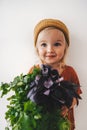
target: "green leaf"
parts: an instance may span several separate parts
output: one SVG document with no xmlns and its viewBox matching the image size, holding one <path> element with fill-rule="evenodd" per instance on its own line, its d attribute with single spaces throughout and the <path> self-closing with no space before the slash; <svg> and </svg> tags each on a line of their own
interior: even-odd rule
<svg viewBox="0 0 87 130">
<path fill-rule="evenodd" d="M 63 118 L 60 118 L 57 125 L 58 125 L 58 130 L 70 130 L 70 121 L 68 119 L 61 117 Z"/>
<path fill-rule="evenodd" d="M 21 81 L 17 83 L 17 86 L 23 86 L 25 84 Z"/>
<path fill-rule="evenodd" d="M 24 111 L 26 112 L 30 111 L 33 111 L 35 106 L 35 102 L 34 104 L 32 101 L 28 101 L 24 103 Z"/>
<path fill-rule="evenodd" d="M 2 83 L 0 86 L 0 90 L 2 93 L 1 92 L 1 97 L 2 97 L 7 94 L 8 94 L 8 93 L 10 90 L 10 84 L 8 83 Z"/>
<path fill-rule="evenodd" d="M 27 114 L 26 113 L 22 113 L 22 114 L 18 122 L 18 126 L 19 124 L 20 126 L 19 130 L 33 130 L 32 125 L 29 123 L 31 120 Z M 15 130 L 15 129 L 14 128 L 14 130 Z"/>
</svg>

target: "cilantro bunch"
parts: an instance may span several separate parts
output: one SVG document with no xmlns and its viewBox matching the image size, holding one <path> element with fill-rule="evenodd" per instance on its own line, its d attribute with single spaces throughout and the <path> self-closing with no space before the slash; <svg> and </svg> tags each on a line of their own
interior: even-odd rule
<svg viewBox="0 0 87 130">
<path fill-rule="evenodd" d="M 6 120 L 9 122 L 9 126 L 13 129 L 11 130 L 33 130 L 35 129 L 32 129 L 36 127 L 36 123 L 34 117 L 40 118 L 40 116 L 39 112 L 41 108 L 39 107 L 37 107 L 37 105 L 29 100 L 28 101 L 27 95 L 29 91 L 30 87 L 30 82 L 34 80 L 35 76 L 40 73 L 40 69 L 36 68 L 35 67 L 32 73 L 33 74 L 29 74 L 25 75 L 21 74 L 21 75 L 14 78 L 12 82 L 8 83 L 1 83 L 0 87 L 1 95 L 1 99 L 5 94 L 6 96 L 9 92 L 13 91 L 15 93 L 10 97 L 6 99 L 9 101 L 9 105 L 7 107 L 8 109 L 6 113 L 5 112 L 5 116 Z M 6 130 L 8 130 L 10 129 L 6 127 Z"/>
</svg>

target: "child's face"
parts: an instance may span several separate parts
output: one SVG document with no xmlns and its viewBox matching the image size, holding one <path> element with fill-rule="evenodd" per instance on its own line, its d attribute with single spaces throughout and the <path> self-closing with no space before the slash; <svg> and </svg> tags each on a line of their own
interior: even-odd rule
<svg viewBox="0 0 87 130">
<path fill-rule="evenodd" d="M 39 56 L 41 61 L 43 62 L 41 63 L 47 64 L 53 66 L 51 65 L 56 65 L 63 59 L 65 52 L 66 47 L 66 43 L 65 38 L 63 32 L 57 29 L 51 28 L 50 29 L 46 29 L 40 32 L 37 39 L 36 49 L 37 47 L 38 56 Z"/>
</svg>

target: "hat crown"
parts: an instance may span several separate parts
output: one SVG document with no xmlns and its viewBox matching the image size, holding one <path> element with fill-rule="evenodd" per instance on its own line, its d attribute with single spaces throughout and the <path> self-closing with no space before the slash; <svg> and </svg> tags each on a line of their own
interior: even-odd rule
<svg viewBox="0 0 87 130">
<path fill-rule="evenodd" d="M 61 21 L 56 19 L 45 19 L 41 20 L 35 27 L 34 30 L 34 43 L 36 47 L 36 45 L 37 39 L 40 32 L 46 28 L 49 27 L 54 27 L 58 29 L 64 33 L 65 38 L 68 45 L 69 47 L 69 33 L 68 29 L 65 24 Z"/>
</svg>

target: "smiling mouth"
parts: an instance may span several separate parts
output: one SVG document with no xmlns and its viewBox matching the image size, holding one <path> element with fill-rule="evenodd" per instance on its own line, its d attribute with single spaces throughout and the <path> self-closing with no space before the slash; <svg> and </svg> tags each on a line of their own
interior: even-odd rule
<svg viewBox="0 0 87 130">
<path fill-rule="evenodd" d="M 45 56 L 50 58 L 51 57 L 55 57 L 55 55 L 49 55 Z"/>
</svg>

